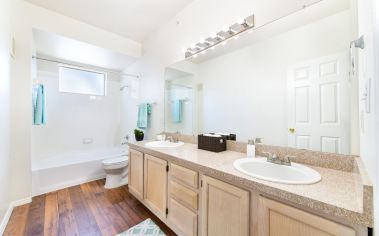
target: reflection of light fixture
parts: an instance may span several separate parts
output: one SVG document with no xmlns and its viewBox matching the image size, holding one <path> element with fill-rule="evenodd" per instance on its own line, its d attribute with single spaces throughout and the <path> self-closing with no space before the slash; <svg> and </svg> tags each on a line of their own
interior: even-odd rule
<svg viewBox="0 0 379 236">
<path fill-rule="evenodd" d="M 237 22 L 231 25 L 227 25 L 223 26 L 222 30 L 218 32 L 212 32 L 208 38 L 201 38 L 199 42 L 191 44 L 189 48 L 187 48 L 185 54 L 185 58 L 193 57 L 197 57 L 197 54 L 200 53 L 204 54 L 206 50 L 210 49 L 214 49 L 218 44 L 222 43 L 222 45 L 225 45 L 228 39 L 234 37 L 234 39 L 238 39 L 240 34 L 251 30 L 254 26 L 254 15 L 251 15 L 245 18 L 241 17 L 237 18 Z"/>
</svg>

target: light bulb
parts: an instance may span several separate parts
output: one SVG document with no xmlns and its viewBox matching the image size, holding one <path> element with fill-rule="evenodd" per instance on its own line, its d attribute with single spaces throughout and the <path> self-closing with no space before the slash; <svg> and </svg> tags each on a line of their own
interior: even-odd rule
<svg viewBox="0 0 379 236">
<path fill-rule="evenodd" d="M 195 49 L 196 47 L 196 46 L 193 42 L 190 46 L 191 49 Z"/>
<path fill-rule="evenodd" d="M 237 23 L 241 25 L 245 23 L 245 19 L 242 17 L 238 17 L 237 19 Z"/>
<path fill-rule="evenodd" d="M 231 28 L 227 25 L 224 25 L 222 29 L 224 32 L 228 32 L 230 29 Z"/>
</svg>

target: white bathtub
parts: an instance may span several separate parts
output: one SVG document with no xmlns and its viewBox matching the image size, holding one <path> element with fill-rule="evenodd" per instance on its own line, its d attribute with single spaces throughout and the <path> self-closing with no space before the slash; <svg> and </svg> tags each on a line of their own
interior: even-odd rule
<svg viewBox="0 0 379 236">
<path fill-rule="evenodd" d="M 32 194 L 35 196 L 68 187 L 103 178 L 106 176 L 102 166 L 102 160 L 117 157 L 128 153 L 127 149 L 113 148 L 111 149 L 103 150 L 99 150 L 87 153 L 69 153 L 52 156 L 33 162 L 32 167 Z"/>
</svg>

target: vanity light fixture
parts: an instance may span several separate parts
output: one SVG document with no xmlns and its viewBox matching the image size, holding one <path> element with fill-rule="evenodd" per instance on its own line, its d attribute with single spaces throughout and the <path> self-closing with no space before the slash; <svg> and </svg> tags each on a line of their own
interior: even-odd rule
<svg viewBox="0 0 379 236">
<path fill-rule="evenodd" d="M 245 18 L 241 17 L 237 19 L 237 22 L 229 26 L 228 25 L 224 26 L 222 30 L 216 33 L 212 32 L 208 38 L 202 38 L 197 44 L 193 43 L 190 47 L 185 50 L 185 58 L 193 57 L 197 57 L 197 54 L 200 53 L 204 54 L 206 50 L 210 49 L 214 49 L 217 45 L 221 43 L 225 45 L 227 40 L 233 37 L 233 38 L 237 39 L 241 33 L 243 33 L 247 31 L 251 31 L 252 28 L 254 28 L 254 15 L 251 15 Z"/>
</svg>

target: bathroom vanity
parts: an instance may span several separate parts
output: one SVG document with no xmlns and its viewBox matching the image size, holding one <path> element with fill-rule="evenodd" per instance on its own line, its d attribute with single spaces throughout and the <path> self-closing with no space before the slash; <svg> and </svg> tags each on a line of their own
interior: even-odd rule
<svg viewBox="0 0 379 236">
<path fill-rule="evenodd" d="M 341 163 L 342 168 L 325 167 L 325 163 L 317 164 L 310 166 L 322 175 L 322 180 L 318 183 L 307 185 L 294 185 L 282 184 L 266 181 L 251 177 L 236 170 L 232 165 L 235 160 L 246 157 L 246 153 L 230 150 L 233 145 L 237 146 L 237 142 L 230 142 L 228 150 L 219 154 L 197 149 L 197 144 L 187 143 L 180 147 L 172 148 L 152 148 L 145 146 L 146 142 L 129 143 L 130 148 L 129 159 L 129 191 L 175 232 L 179 235 L 267 235 L 290 236 L 315 235 L 360 236 L 368 235 L 368 227 L 372 227 L 372 186 L 366 178 L 365 173 L 362 169 L 358 158 L 353 162 Z"/>
</svg>

